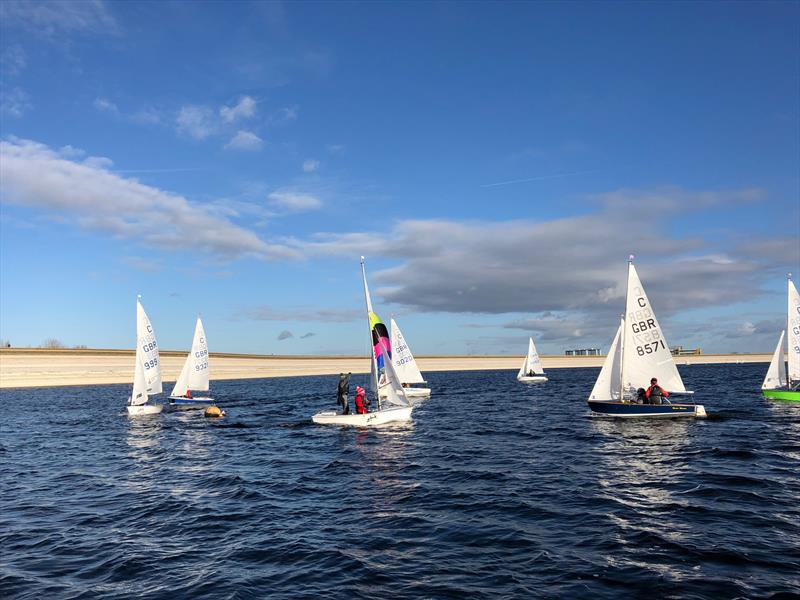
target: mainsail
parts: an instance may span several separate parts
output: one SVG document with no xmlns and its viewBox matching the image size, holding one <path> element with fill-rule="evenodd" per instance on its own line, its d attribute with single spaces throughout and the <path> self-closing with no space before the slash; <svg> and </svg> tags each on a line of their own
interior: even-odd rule
<svg viewBox="0 0 800 600">
<path fill-rule="evenodd" d="M 162 393 L 161 368 L 158 346 L 152 326 L 139 300 L 137 298 L 137 338 L 136 363 L 134 377 L 134 384 L 130 404 L 135 405 L 146 404 L 149 395 Z"/>
<path fill-rule="evenodd" d="M 762 389 L 774 389 L 786 387 L 788 383 L 787 379 L 786 364 L 784 360 L 784 341 L 785 331 L 782 331 L 771 361 L 769 366 L 768 371 L 762 384 Z"/>
<path fill-rule="evenodd" d="M 391 351 L 392 361 L 401 383 L 405 384 L 420 383 L 424 383 L 425 381 L 419 369 L 412 353 L 396 321 L 390 318 L 391 342 Z"/>
<path fill-rule="evenodd" d="M 209 373 L 208 348 L 205 334 L 201 319 L 198 317 L 194 334 L 191 350 L 185 361 L 181 372 L 172 391 L 171 396 L 180 396 L 185 394 L 187 390 L 207 391 L 209 387 Z"/>
<path fill-rule="evenodd" d="M 621 356 L 620 338 L 624 327 L 624 320 L 621 321 L 608 353 L 601 369 L 601 371 L 589 397 L 590 400 L 606 400 L 610 399 L 617 400 L 620 398 L 620 378 Z"/>
<path fill-rule="evenodd" d="M 646 387 L 651 378 L 657 378 L 661 387 L 671 392 L 686 392 L 685 388 L 674 362 L 672 355 L 632 261 L 629 262 L 626 309 L 624 320 L 622 339 L 622 383 L 623 393 L 635 391 L 638 387 Z"/>
<path fill-rule="evenodd" d="M 526 376 L 532 371 L 534 375 L 544 375 L 544 371 L 537 351 L 532 338 L 529 338 L 529 343 L 528 352 L 519 371 L 517 376 L 518 378 Z"/>
<path fill-rule="evenodd" d="M 790 277 L 788 280 L 788 382 L 790 385 L 795 382 L 800 381 L 800 295 L 793 282 Z"/>
</svg>

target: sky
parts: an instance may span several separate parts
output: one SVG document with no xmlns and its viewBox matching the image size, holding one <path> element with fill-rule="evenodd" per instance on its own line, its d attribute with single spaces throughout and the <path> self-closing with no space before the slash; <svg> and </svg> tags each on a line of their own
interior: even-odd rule
<svg viewBox="0 0 800 600">
<path fill-rule="evenodd" d="M 624 307 L 627 258 L 631 254 L 669 344 L 715 352 L 771 352 L 786 321 L 786 272 L 800 276 L 800 2 L 716 3 L 350 2 L 4 2 L 0 4 L 0 338 L 16 346 L 37 346 L 54 337 L 69 347 L 132 348 L 135 344 L 135 301 L 139 293 L 163 349 L 189 349 L 196 315 L 202 315 L 211 351 L 280 354 L 362 354 L 369 350 L 359 259 L 364 254 L 376 312 L 387 322 L 394 314 L 415 354 L 525 354 L 529 335 L 544 355 L 575 348 L 608 347 Z"/>
</svg>

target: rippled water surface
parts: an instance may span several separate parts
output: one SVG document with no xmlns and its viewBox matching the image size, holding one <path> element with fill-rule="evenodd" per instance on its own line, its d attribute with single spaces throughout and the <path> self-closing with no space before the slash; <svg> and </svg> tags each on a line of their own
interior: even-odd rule
<svg viewBox="0 0 800 600">
<path fill-rule="evenodd" d="M 763 401 L 758 391 L 767 365 L 681 366 L 684 381 L 711 415 L 704 421 L 620 421 L 588 418 L 585 401 L 599 369 L 552 370 L 549 383 L 532 386 L 517 384 L 511 371 L 429 373 L 434 396 L 415 410 L 413 424 L 372 430 L 312 425 L 309 415 L 334 403 L 337 376 L 214 382 L 212 391 L 229 416 L 213 422 L 196 411 L 129 420 L 123 412 L 129 385 L 0 391 L 0 458 L 3 472 L 0 499 L 0 596 L 15 598 L 282 598 L 310 596 L 335 598 L 546 597 L 782 597 L 800 593 L 800 404 Z M 367 381 L 354 375 L 353 385 Z"/>
</svg>

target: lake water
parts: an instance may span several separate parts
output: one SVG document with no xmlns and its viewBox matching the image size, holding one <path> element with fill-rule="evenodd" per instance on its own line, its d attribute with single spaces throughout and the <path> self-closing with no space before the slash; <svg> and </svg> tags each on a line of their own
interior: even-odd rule
<svg viewBox="0 0 800 600">
<path fill-rule="evenodd" d="M 334 405 L 337 376 L 212 382 L 213 391 L 228 417 L 209 421 L 196 411 L 129 420 L 123 412 L 130 385 L 1 391 L 0 595 L 4 598 L 449 598 L 515 597 L 614 598 L 631 595 L 652 598 L 789 597 L 800 592 L 800 404 L 763 401 L 758 390 L 767 365 L 680 366 L 683 379 L 709 413 L 708 420 L 624 421 L 589 418 L 585 401 L 599 369 L 553 369 L 549 383 L 533 386 L 518 385 L 511 371 L 431 373 L 428 377 L 435 394 L 414 411 L 414 423 L 377 430 L 315 426 L 310 414 Z M 353 376 L 352 385 L 367 383 L 365 377 Z"/>
</svg>

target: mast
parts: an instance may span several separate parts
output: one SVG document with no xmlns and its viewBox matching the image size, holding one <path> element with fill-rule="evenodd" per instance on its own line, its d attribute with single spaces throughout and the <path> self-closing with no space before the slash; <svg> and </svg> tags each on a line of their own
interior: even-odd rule
<svg viewBox="0 0 800 600">
<path fill-rule="evenodd" d="M 367 315 L 369 353 L 371 362 L 371 384 L 372 390 L 377 399 L 379 408 L 381 407 L 380 396 L 378 386 L 378 376 L 377 359 L 375 355 L 374 346 L 372 339 L 372 328 L 369 316 L 373 311 L 365 270 L 365 257 L 361 255 L 360 259 Z"/>
</svg>

